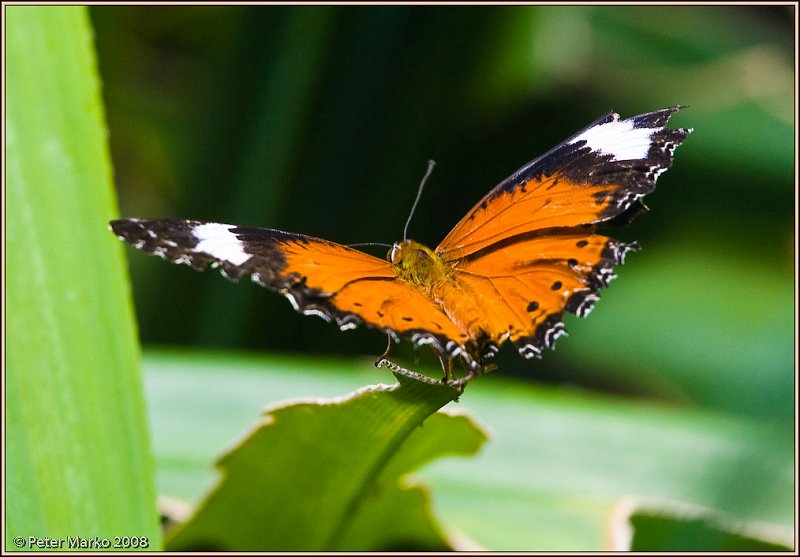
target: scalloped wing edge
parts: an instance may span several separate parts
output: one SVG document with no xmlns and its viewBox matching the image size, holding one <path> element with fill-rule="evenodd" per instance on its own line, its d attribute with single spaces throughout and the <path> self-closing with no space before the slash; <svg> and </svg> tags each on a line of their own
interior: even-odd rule
<svg viewBox="0 0 800 557">
<path fill-rule="evenodd" d="M 632 251 L 637 251 L 641 248 L 637 242 L 627 243 L 609 239 L 601 254 L 601 259 L 593 268 L 588 278 L 588 287 L 574 292 L 567 300 L 563 311 L 549 315 L 537 328 L 533 335 L 518 338 L 514 343 L 521 355 L 528 359 L 535 358 L 540 359 L 544 348 L 554 349 L 556 341 L 560 337 L 569 335 L 563 320 L 565 311 L 572 313 L 581 318 L 587 317 L 600 297 L 600 291 L 618 276 L 613 271 L 616 266 L 624 263 L 626 255 Z"/>
</svg>

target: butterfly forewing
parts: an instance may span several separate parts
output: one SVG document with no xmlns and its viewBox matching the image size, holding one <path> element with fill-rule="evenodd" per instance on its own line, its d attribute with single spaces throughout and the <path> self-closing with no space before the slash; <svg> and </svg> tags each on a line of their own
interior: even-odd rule
<svg viewBox="0 0 800 557">
<path fill-rule="evenodd" d="M 485 338 L 498 346 L 507 339 L 512 341 L 525 357 L 539 356 L 543 348 L 552 348 L 557 338 L 566 333 L 562 320 L 565 310 L 584 318 L 590 312 L 601 288 L 614 278 L 613 267 L 622 262 L 626 252 L 632 247 L 599 235 L 564 234 L 559 236 L 533 237 L 511 243 L 497 245 L 496 249 L 487 249 L 458 261 L 455 266 L 454 282 L 479 302 L 472 313 L 479 312 L 484 317 L 476 323 L 472 338 Z"/>
<path fill-rule="evenodd" d="M 487 194 L 453 229 L 435 251 L 455 269 L 453 284 L 441 288 L 443 303 L 455 321 L 469 323 L 470 339 L 481 347 L 474 355 L 477 360 L 491 355 L 491 347 L 510 339 L 525 357 L 538 356 L 544 347 L 553 347 L 556 339 L 567 332 L 562 321 L 565 310 L 585 317 L 599 298 L 599 290 L 615 277 L 612 269 L 623 261 L 626 252 L 634 247 L 591 232 L 597 224 L 635 214 L 642 206 L 640 199 L 654 189 L 658 176 L 671 165 L 673 152 L 691 130 L 665 128 L 667 121 L 681 107 L 673 107 L 623 120 L 611 112 L 511 175 Z M 468 304 L 457 302 L 466 296 L 472 301 Z"/>
<path fill-rule="evenodd" d="M 612 219 L 640 206 L 640 199 L 654 189 L 657 176 L 671 165 L 674 150 L 691 130 L 665 128 L 666 121 L 681 107 L 673 107 L 623 120 L 611 113 L 559 145 L 543 156 L 526 165 L 493 189 L 458 223 L 435 250 L 446 259 L 455 260 L 507 239 L 532 232 L 594 224 Z"/>
</svg>

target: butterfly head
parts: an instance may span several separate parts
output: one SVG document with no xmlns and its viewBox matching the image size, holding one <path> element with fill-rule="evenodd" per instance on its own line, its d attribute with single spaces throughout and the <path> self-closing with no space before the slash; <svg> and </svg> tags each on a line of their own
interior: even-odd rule
<svg viewBox="0 0 800 557">
<path fill-rule="evenodd" d="M 387 256 L 388 260 L 394 267 L 400 277 L 418 286 L 429 287 L 448 276 L 448 267 L 437 254 L 425 246 L 413 240 L 405 240 L 393 245 Z"/>
</svg>

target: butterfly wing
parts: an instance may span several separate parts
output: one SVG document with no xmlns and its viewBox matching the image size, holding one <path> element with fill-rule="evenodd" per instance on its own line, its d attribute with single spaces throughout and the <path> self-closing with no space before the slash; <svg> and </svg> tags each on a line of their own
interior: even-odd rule
<svg viewBox="0 0 800 557">
<path fill-rule="evenodd" d="M 610 113 L 540 157 L 526 165 L 491 190 L 450 232 L 435 251 L 446 259 L 453 260 L 464 257 L 503 240 L 528 233 L 593 224 L 624 216 L 631 216 L 643 208 L 641 198 L 653 190 L 658 176 L 671 166 L 673 152 L 691 130 L 665 128 L 668 118 L 681 107 L 676 106 L 622 120 L 615 113 Z"/>
<path fill-rule="evenodd" d="M 565 310 L 585 318 L 599 297 L 598 292 L 614 278 L 613 268 L 624 261 L 625 254 L 637 246 L 618 242 L 604 236 L 592 234 L 565 234 L 560 236 L 534 237 L 483 251 L 480 257 L 459 259 L 454 268 L 453 280 L 439 289 L 438 293 L 454 323 L 467 323 L 472 355 L 478 361 L 490 357 L 505 340 L 512 340 L 524 357 L 539 357 L 543 348 L 553 348 L 556 338 L 567 333 L 562 321 Z M 459 300 L 471 300 L 468 306 Z"/>
<path fill-rule="evenodd" d="M 557 337 L 566 333 L 562 320 L 565 310 L 581 316 L 587 315 L 602 289 L 614 277 L 613 268 L 623 262 L 626 252 L 635 247 L 592 233 L 597 223 L 627 219 L 645 208 L 640 199 L 654 189 L 657 177 L 671 165 L 674 150 L 692 130 L 665 128 L 667 121 L 680 107 L 674 107 L 622 120 L 612 112 L 511 175 L 486 195 L 453 229 L 435 251 L 454 268 L 453 280 L 439 288 L 438 297 L 453 321 L 468 329 L 469 341 L 467 345 L 473 358 L 479 361 L 491 355 L 503 341 L 511 339 L 524 357 L 538 357 L 544 347 L 552 347 Z"/>
<path fill-rule="evenodd" d="M 122 240 L 145 252 L 159 256 L 171 262 L 187 264 L 197 270 L 218 266 L 223 275 L 235 282 L 248 273 L 255 283 L 285 295 L 296 309 L 305 314 L 312 314 L 337 323 L 342 330 L 353 328 L 362 323 L 379 328 L 397 337 L 410 339 L 417 345 L 430 344 L 441 353 L 446 353 L 448 345 L 462 344 L 466 336 L 441 309 L 407 282 L 399 280 L 393 267 L 386 261 L 337 243 L 303 235 L 262 228 L 253 228 L 188 220 L 146 219 L 127 219 L 111 221 L 111 229 Z"/>
</svg>

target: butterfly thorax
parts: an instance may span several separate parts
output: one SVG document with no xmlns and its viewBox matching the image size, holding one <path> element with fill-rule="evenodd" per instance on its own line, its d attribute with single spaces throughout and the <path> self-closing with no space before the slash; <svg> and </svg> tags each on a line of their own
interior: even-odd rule
<svg viewBox="0 0 800 557">
<path fill-rule="evenodd" d="M 449 268 L 435 252 L 423 245 L 412 240 L 405 240 L 399 243 L 394 244 L 388 255 L 388 259 L 392 264 L 400 277 L 422 288 L 429 289 L 435 284 L 448 276 Z"/>
</svg>

